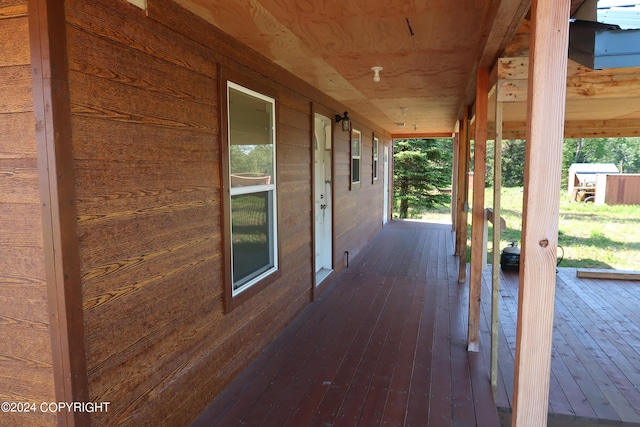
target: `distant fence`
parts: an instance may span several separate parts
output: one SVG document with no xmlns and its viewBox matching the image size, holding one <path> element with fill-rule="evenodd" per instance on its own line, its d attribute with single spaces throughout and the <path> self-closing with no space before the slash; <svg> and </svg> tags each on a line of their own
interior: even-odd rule
<svg viewBox="0 0 640 427">
<path fill-rule="evenodd" d="M 640 204 L 640 174 L 598 174 L 596 180 L 595 203 L 611 205 L 630 204 Z"/>
</svg>

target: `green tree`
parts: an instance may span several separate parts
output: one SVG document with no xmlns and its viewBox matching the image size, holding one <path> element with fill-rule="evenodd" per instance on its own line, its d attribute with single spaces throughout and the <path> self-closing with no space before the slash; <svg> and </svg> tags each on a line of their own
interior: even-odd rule
<svg viewBox="0 0 640 427">
<path fill-rule="evenodd" d="M 503 141 L 502 160 L 502 178 L 504 187 L 520 187 L 524 185 L 524 170 L 525 148 L 525 140 L 518 139 L 516 140 L 509 140 Z"/>
<path fill-rule="evenodd" d="M 399 203 L 399 210 L 398 214 L 400 218 L 407 218 L 410 207 L 414 209 L 427 209 L 450 203 L 450 194 L 446 194 L 441 191 L 451 186 L 452 157 L 452 139 L 408 139 L 406 140 L 396 140 L 394 144 L 394 197 Z"/>
<path fill-rule="evenodd" d="M 564 139 L 563 152 L 563 161 L 562 184 L 564 188 L 567 184 L 567 176 L 569 167 L 574 163 L 613 163 L 617 166 L 621 173 L 640 173 L 640 138 L 636 137 L 629 138 L 596 138 L 586 139 L 582 138 L 568 139 Z"/>
</svg>

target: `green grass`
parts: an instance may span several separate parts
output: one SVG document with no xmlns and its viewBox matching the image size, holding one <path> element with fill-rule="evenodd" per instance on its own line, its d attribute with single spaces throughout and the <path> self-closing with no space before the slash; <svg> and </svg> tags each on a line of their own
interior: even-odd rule
<svg viewBox="0 0 640 427">
<path fill-rule="evenodd" d="M 621 270 L 640 270 L 640 205 L 621 205 L 613 206 L 570 202 L 565 191 L 561 193 L 558 242 L 559 246 L 558 255 L 559 259 L 565 253 L 559 266 L 564 267 L 595 268 L 611 268 Z M 520 245 L 521 237 L 523 193 L 521 188 L 503 188 L 501 196 L 502 217 L 506 220 L 507 228 L 501 235 L 500 251 L 510 242 L 514 239 Z M 438 210 L 424 213 L 421 218 L 428 221 L 451 221 L 449 206 Z M 486 189 L 485 206 L 490 207 L 493 203 L 493 189 Z M 489 224 L 488 259 L 490 263 L 492 258 L 492 228 Z"/>
<path fill-rule="evenodd" d="M 640 270 L 640 205 L 621 205 L 613 206 L 584 203 L 570 202 L 565 191 L 561 193 L 558 242 L 558 257 L 563 256 L 560 267 L 601 268 L 611 268 L 621 270 Z M 504 188 L 501 195 L 502 215 L 507 224 L 507 229 L 501 236 L 501 250 L 511 239 L 520 242 L 521 237 L 523 193 L 521 188 Z M 493 205 L 493 189 L 487 189 L 485 206 Z M 490 227 L 489 247 L 491 251 L 491 227 Z"/>
</svg>

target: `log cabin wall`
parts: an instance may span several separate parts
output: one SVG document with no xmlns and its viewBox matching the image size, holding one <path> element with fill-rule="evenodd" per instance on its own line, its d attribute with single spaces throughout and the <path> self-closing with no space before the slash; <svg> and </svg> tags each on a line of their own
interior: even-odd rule
<svg viewBox="0 0 640 427">
<path fill-rule="evenodd" d="M 0 293 L 0 402 L 55 402 L 51 342 L 47 301 L 42 220 L 40 202 L 30 59 L 28 15 L 26 0 L 5 0 L 0 2 Z M 25 413 L 3 411 L 0 415 L 0 425 L 40 426 L 55 425 L 56 419 L 52 413 L 33 412 Z"/>
<path fill-rule="evenodd" d="M 72 133 L 75 164 L 79 246 L 90 401 L 111 401 L 108 413 L 92 413 L 92 425 L 184 425 L 191 421 L 282 329 L 310 300 L 313 268 L 311 177 L 312 166 L 311 121 L 312 103 L 340 112 L 344 107 L 168 0 L 149 0 L 147 13 L 122 0 L 69 0 L 66 5 Z M 225 315 L 224 290 L 223 223 L 221 197 L 221 142 L 218 67 L 252 80 L 278 94 L 277 151 L 281 278 Z M 360 117 L 357 127 L 363 134 L 362 187 L 349 191 L 349 134 L 335 128 L 335 268 L 342 269 L 344 250 L 355 256 L 382 225 L 382 146 L 391 142 L 389 137 Z M 370 161 L 373 131 L 380 139 L 379 179 L 372 185 Z"/>
</svg>

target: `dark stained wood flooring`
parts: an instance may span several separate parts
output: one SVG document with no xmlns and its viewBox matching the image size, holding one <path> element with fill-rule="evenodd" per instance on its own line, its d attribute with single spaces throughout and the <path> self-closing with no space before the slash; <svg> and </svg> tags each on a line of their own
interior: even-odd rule
<svg viewBox="0 0 640 427">
<path fill-rule="evenodd" d="M 586 426 L 593 425 L 640 426 L 640 282 L 615 280 L 587 279 L 577 278 L 575 268 L 559 268 L 557 277 L 549 406 L 549 426 Z M 502 422 L 508 422 L 512 407 L 518 290 L 518 272 L 501 272 L 501 285 L 498 392 L 496 401 Z M 483 344 L 489 348 L 491 265 L 484 271 L 482 300 L 483 312 Z"/>
<path fill-rule="evenodd" d="M 483 354 L 466 352 L 468 287 L 457 283 L 457 261 L 453 254 L 451 226 L 407 221 L 391 221 L 371 242 L 299 316 L 215 399 L 192 426 L 435 426 L 498 426 L 498 415 L 491 393 L 487 366 Z"/>
</svg>

